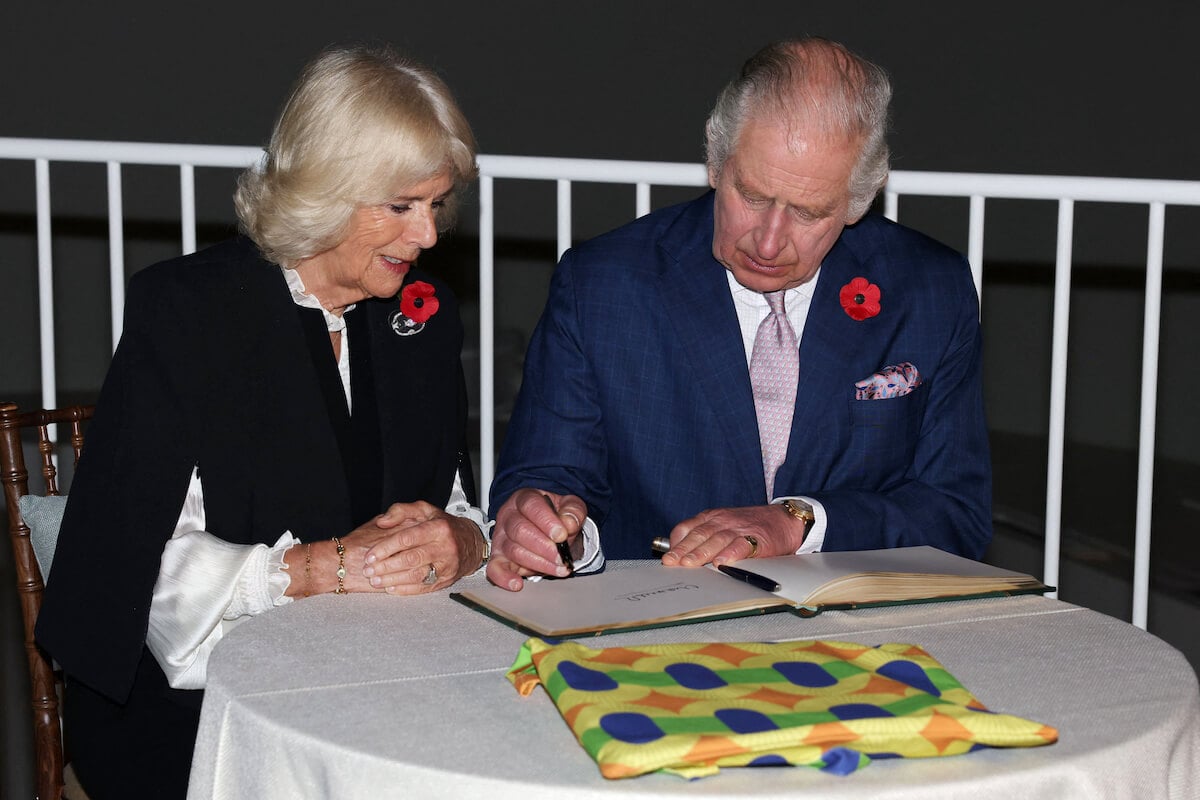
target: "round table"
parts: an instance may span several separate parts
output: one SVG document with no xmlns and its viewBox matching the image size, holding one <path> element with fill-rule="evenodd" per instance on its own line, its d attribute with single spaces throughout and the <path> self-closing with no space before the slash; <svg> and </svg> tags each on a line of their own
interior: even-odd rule
<svg viewBox="0 0 1200 800">
<path fill-rule="evenodd" d="M 317 596 L 281 607 L 236 627 L 212 654 L 188 798 L 464 798 L 633 798 L 665 796 L 756 798 L 794 793 L 809 798 L 1065 798 L 1126 797 L 1191 799 L 1200 796 L 1200 695 L 1194 670 L 1176 649 L 1132 625 L 1068 603 L 1032 596 L 827 612 L 809 620 L 785 613 L 610 635 L 588 640 L 595 647 L 660 642 L 832 639 L 870 644 L 904 642 L 922 645 L 990 709 L 1053 725 L 1061 733 L 1057 744 L 1032 749 L 986 750 L 950 758 L 879 760 L 844 778 L 807 768 L 731 769 L 694 782 L 661 773 L 617 781 L 605 780 L 542 689 L 522 699 L 504 676 L 526 636 L 438 593 L 409 599 L 380 595 Z M 456 589 L 485 580 L 472 575 Z"/>
</svg>

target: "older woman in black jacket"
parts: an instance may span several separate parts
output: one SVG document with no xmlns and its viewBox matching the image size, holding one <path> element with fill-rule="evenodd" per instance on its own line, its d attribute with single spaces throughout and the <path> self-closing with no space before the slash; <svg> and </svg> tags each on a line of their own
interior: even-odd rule
<svg viewBox="0 0 1200 800">
<path fill-rule="evenodd" d="M 66 744 L 78 778 L 92 798 L 184 796 L 210 651 L 232 625 L 305 595 L 369 591 L 409 594 L 443 589 L 487 560 L 488 544 L 465 443 L 466 399 L 460 356 L 463 334 L 455 299 L 443 282 L 415 270 L 417 261 L 450 222 L 456 200 L 475 173 L 473 134 L 446 87 L 433 73 L 388 51 L 350 48 L 326 51 L 306 68 L 278 121 L 263 163 L 243 174 L 235 199 L 244 237 L 140 271 L 128 286 L 124 332 L 108 373 L 71 492 L 38 628 L 38 640 L 65 669 Z"/>
</svg>

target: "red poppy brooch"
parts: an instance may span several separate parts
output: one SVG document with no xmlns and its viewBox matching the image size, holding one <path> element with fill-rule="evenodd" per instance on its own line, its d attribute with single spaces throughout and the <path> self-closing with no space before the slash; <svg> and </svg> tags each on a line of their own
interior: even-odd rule
<svg viewBox="0 0 1200 800">
<path fill-rule="evenodd" d="M 439 301 L 435 294 L 435 288 L 429 283 L 422 281 L 416 281 L 403 287 L 401 294 L 400 309 L 391 315 L 390 322 L 393 331 L 399 336 L 409 336 L 420 332 L 424 327 L 426 322 L 436 314 L 439 308 Z"/>
<path fill-rule="evenodd" d="M 854 320 L 861 321 L 879 314 L 881 307 L 880 303 L 881 295 L 880 288 L 863 277 L 855 277 L 847 284 L 841 288 L 839 297 L 842 308 Z"/>
</svg>

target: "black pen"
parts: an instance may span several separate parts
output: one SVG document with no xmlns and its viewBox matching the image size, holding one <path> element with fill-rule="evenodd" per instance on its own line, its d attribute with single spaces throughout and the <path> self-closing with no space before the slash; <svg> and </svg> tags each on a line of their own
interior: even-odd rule
<svg viewBox="0 0 1200 800">
<path fill-rule="evenodd" d="M 560 558 L 564 566 L 568 568 L 570 574 L 574 574 L 574 565 L 568 541 L 566 539 L 555 543 Z M 557 515 L 558 511 L 551 497 L 544 494 L 543 496 L 553 512 Z"/>
<path fill-rule="evenodd" d="M 724 574 L 747 583 L 757 588 L 770 592 L 778 592 L 781 587 L 778 583 L 766 577 L 737 567 L 722 564 L 717 566 L 717 569 Z"/>
</svg>

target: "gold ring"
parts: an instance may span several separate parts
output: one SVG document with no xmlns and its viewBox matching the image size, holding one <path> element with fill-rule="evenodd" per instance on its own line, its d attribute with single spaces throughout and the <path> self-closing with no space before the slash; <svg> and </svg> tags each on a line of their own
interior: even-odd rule
<svg viewBox="0 0 1200 800">
<path fill-rule="evenodd" d="M 754 558 L 758 552 L 759 546 L 758 541 L 754 536 L 742 536 L 751 546 L 751 550 L 747 557 L 748 558 Z"/>
<path fill-rule="evenodd" d="M 427 573 L 421 582 L 424 585 L 432 585 L 436 583 L 438 579 L 437 571 L 434 565 L 430 562 Z"/>
</svg>

